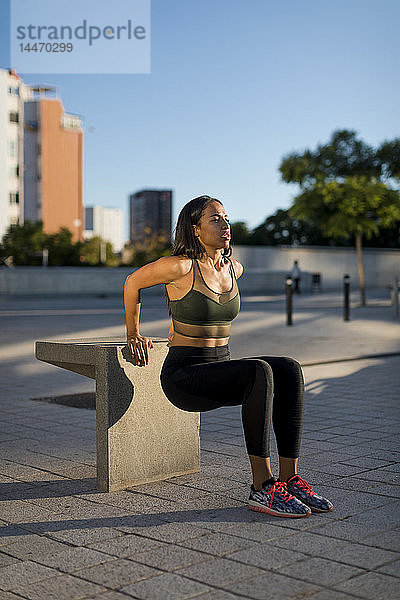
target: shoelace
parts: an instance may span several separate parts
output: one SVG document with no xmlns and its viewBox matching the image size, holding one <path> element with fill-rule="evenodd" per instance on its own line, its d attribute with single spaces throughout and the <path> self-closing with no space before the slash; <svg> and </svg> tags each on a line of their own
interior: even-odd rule
<svg viewBox="0 0 400 600">
<path fill-rule="evenodd" d="M 295 485 L 298 485 L 302 491 L 304 491 L 307 495 L 311 496 L 316 494 L 313 490 L 312 486 L 309 484 L 299 476 L 297 476 L 298 478 L 295 483 Z"/>
<path fill-rule="evenodd" d="M 274 495 L 276 493 L 285 501 L 283 502 L 287 502 L 291 499 L 295 497 L 287 491 L 287 483 L 278 481 L 273 484 L 269 490 L 269 492 L 267 492 L 271 494 L 270 506 L 272 506 Z"/>
</svg>

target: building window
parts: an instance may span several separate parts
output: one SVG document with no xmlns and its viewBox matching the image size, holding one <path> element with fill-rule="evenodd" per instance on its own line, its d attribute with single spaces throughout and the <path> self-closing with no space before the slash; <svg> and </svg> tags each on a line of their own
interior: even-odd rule
<svg viewBox="0 0 400 600">
<path fill-rule="evenodd" d="M 17 112 L 10 112 L 9 115 L 9 120 L 10 122 L 19 123 L 19 113 Z"/>
<path fill-rule="evenodd" d="M 19 177 L 19 165 L 13 165 L 9 167 L 9 176 L 12 177 Z"/>
<path fill-rule="evenodd" d="M 11 139 L 10 141 L 9 139 L 9 156 L 12 157 L 17 157 L 18 151 L 18 149 L 17 140 L 15 140 Z"/>
<path fill-rule="evenodd" d="M 19 204 L 19 193 L 17 192 L 10 192 L 9 195 L 9 204 L 13 205 L 15 204 Z"/>
<path fill-rule="evenodd" d="M 8 93 L 11 95 L 19 96 L 19 88 L 17 87 L 9 87 L 8 89 Z"/>
</svg>

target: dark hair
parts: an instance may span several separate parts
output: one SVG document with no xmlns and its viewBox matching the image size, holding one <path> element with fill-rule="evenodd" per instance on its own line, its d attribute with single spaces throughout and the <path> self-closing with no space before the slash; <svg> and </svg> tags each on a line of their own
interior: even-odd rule
<svg viewBox="0 0 400 600">
<path fill-rule="evenodd" d="M 211 197 L 207 195 L 202 195 L 191 200 L 183 207 L 179 214 L 175 231 L 175 239 L 172 250 L 171 255 L 184 255 L 192 259 L 201 259 L 205 253 L 205 249 L 194 233 L 193 225 L 198 225 L 206 207 L 210 202 L 214 201 L 223 204 L 220 200 Z M 230 244 L 228 248 L 223 250 L 223 256 L 231 256 L 232 252 Z"/>
</svg>

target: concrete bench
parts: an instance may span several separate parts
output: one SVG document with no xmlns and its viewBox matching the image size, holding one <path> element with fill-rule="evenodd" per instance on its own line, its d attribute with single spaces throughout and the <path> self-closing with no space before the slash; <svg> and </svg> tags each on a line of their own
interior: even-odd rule
<svg viewBox="0 0 400 600">
<path fill-rule="evenodd" d="M 36 341 L 35 355 L 37 359 L 80 374 L 96 380 L 96 435 L 97 457 L 97 488 L 103 491 L 114 491 L 141 484 L 200 471 L 200 440 L 199 436 L 200 414 L 186 412 L 176 408 L 167 400 L 161 388 L 159 377 L 162 364 L 167 352 L 167 340 L 153 339 L 154 347 L 150 352 L 149 365 L 142 367 L 136 366 L 130 357 L 125 341 L 106 341 L 91 339 L 50 341 Z"/>
</svg>

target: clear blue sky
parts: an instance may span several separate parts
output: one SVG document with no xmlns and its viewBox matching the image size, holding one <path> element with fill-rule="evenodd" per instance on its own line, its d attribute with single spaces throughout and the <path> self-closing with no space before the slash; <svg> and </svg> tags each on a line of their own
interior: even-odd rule
<svg viewBox="0 0 400 600">
<path fill-rule="evenodd" d="M 98 204 L 123 208 L 127 219 L 127 195 L 142 188 L 172 188 L 174 192 L 174 217 L 187 201 L 200 194 L 209 194 L 223 201 L 232 221 L 244 220 L 253 228 L 279 208 L 289 208 L 297 188 L 280 182 L 278 167 L 284 154 L 325 143 L 336 128 L 355 129 L 366 142 L 375 145 L 400 135 L 399 103 L 400 51 L 400 1 L 393 0 L 281 0 L 152 0 L 151 75 L 27 75 L 22 78 L 28 83 L 46 83 L 58 86 L 66 110 L 83 116 L 85 125 L 85 205 Z M 0 0 L 0 67 L 9 68 L 7 0 Z"/>
</svg>

